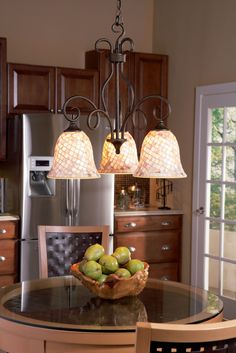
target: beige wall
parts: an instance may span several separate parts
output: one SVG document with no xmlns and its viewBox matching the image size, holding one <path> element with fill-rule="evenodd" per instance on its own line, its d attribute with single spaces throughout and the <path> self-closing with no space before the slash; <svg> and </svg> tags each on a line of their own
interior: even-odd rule
<svg viewBox="0 0 236 353">
<path fill-rule="evenodd" d="M 194 124 L 194 103 L 196 86 L 236 81 L 236 48 L 235 44 L 236 28 L 235 14 L 236 10 L 236 0 L 154 0 L 154 52 L 169 54 L 169 97 L 173 112 L 168 124 L 179 140 L 183 166 L 189 178 L 175 182 L 175 198 L 176 206 L 183 207 L 184 215 L 183 258 L 184 262 L 182 272 L 184 281 L 188 281 L 190 274 L 189 264 L 191 256 L 191 219 L 192 215 L 191 205 L 192 183 Z"/>
<path fill-rule="evenodd" d="M 84 63 L 84 51 L 93 49 L 95 40 L 101 37 L 110 36 L 111 30 L 111 26 L 114 21 L 116 12 L 116 0 L 104 0 L 0 0 L 0 37 L 6 37 L 8 44 L 8 62 L 13 62 L 34 64 L 49 65 L 72 67 L 83 67 Z M 128 0 L 123 2 L 122 11 L 127 35 L 131 36 L 135 41 L 135 51 L 152 51 L 153 9 L 153 0 Z"/>
</svg>

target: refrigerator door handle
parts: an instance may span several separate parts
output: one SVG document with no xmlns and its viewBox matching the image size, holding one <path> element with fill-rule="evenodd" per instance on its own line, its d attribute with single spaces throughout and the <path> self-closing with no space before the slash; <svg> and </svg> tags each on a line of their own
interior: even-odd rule
<svg viewBox="0 0 236 353">
<path fill-rule="evenodd" d="M 69 179 L 67 180 L 66 181 L 66 215 L 67 225 L 71 226 L 72 224 L 72 219 L 73 217 L 72 212 L 73 206 L 72 208 L 72 203 L 73 201 L 71 196 L 73 193 L 72 194 L 73 187 L 73 183 L 72 185 L 73 180 Z"/>
</svg>

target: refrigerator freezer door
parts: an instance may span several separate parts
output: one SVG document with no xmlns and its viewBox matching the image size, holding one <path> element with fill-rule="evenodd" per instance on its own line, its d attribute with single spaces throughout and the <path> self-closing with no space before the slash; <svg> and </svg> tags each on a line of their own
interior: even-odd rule
<svg viewBox="0 0 236 353">
<path fill-rule="evenodd" d="M 66 180 L 51 180 L 47 179 L 48 166 L 45 164 L 45 171 L 42 170 L 43 164 L 53 156 L 54 148 L 57 138 L 64 129 L 66 125 L 65 118 L 61 115 L 43 114 L 22 115 L 22 129 L 23 135 L 22 148 L 22 183 L 20 201 L 21 199 L 21 220 L 22 224 L 21 235 L 22 239 L 37 239 L 37 226 L 40 224 L 54 225 L 52 224 L 62 225 L 66 224 L 66 203 L 65 199 L 66 191 Z M 35 172 L 31 159 L 36 160 L 38 155 L 39 159 L 38 163 L 40 170 Z M 46 189 L 51 192 L 45 192 Z"/>
</svg>

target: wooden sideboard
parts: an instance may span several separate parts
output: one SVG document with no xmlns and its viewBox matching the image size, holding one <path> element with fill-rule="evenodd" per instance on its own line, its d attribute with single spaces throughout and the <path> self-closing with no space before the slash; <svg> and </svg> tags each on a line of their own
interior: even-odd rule
<svg viewBox="0 0 236 353">
<path fill-rule="evenodd" d="M 148 262 L 150 266 L 149 273 L 149 277 L 158 279 L 180 281 L 181 251 L 182 214 L 178 214 L 144 215 L 138 215 L 134 213 L 134 215 L 122 216 L 115 216 L 114 247 L 122 246 L 133 247 L 135 250 L 132 257 Z"/>
</svg>

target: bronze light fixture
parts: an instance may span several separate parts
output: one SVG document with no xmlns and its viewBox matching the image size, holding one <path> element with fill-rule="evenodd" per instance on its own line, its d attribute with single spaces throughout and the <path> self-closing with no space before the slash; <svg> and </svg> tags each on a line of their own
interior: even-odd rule
<svg viewBox="0 0 236 353">
<path fill-rule="evenodd" d="M 166 98 L 155 94 L 144 97 L 135 104 L 134 90 L 131 84 L 124 74 L 124 67 L 126 60 L 126 52 L 134 49 L 134 43 L 132 39 L 125 36 L 125 33 L 121 10 L 121 0 L 117 0 L 117 11 L 114 22 L 111 28 L 113 33 L 117 35 L 114 45 L 106 38 L 98 39 L 95 44 L 95 49 L 99 52 L 101 43 L 105 43 L 109 50 L 110 72 L 102 86 L 100 94 L 102 107 L 98 108 L 91 100 L 86 97 L 77 95 L 71 97 L 64 103 L 63 114 L 70 124 L 68 128 L 60 135 L 56 144 L 52 168 L 48 176 L 52 178 L 78 179 L 97 178 L 103 173 L 124 174 L 132 174 L 136 177 L 151 178 L 182 178 L 186 176 L 181 164 L 178 144 L 176 138 L 164 125 L 164 121 L 171 112 L 170 104 Z M 149 132 L 143 142 L 139 162 L 135 141 L 127 129 L 127 122 L 131 119 L 135 127 L 135 119 L 141 117 L 146 122 L 148 118 L 142 110 L 142 105 L 148 100 L 157 100 L 157 107 L 153 113 L 158 122 L 156 129 Z M 93 157 L 92 146 L 87 135 L 78 127 L 77 122 L 82 118 L 86 118 L 88 127 L 92 130 L 98 129 L 101 117 L 106 119 L 110 130 L 104 144 L 100 167 L 97 171 Z M 115 90 L 114 97 L 115 116 L 110 116 L 106 104 L 105 96 L 107 91 L 108 85 L 113 77 L 115 81 Z M 120 86 L 122 80 L 126 83 L 128 95 L 128 105 L 126 113 L 122 117 L 122 100 L 120 94 Z M 85 101 L 91 106 L 91 110 L 87 117 L 81 116 L 78 101 Z M 77 106 L 67 109 L 73 105 L 75 101 Z"/>
</svg>

